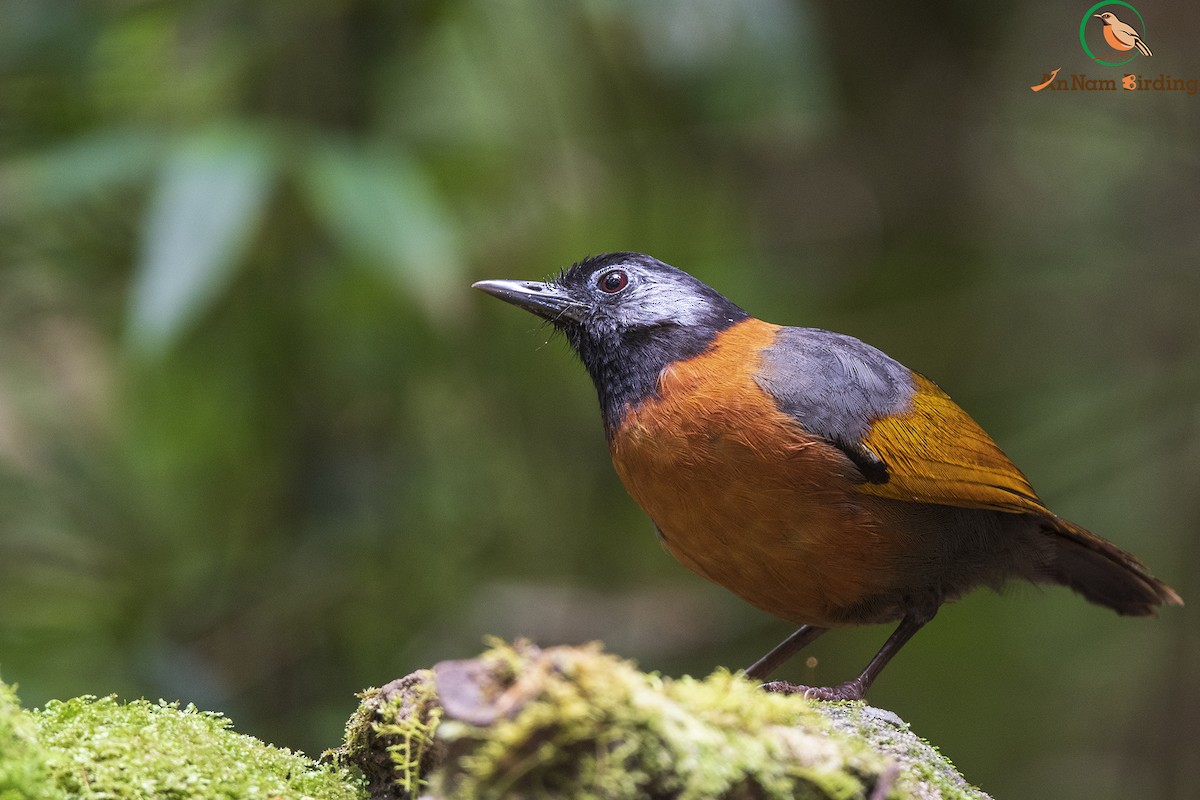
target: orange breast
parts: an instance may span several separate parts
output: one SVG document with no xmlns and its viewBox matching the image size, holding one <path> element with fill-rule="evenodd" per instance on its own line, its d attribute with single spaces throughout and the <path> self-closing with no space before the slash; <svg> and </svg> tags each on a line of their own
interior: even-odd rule
<svg viewBox="0 0 1200 800">
<path fill-rule="evenodd" d="M 1123 51 L 1127 51 L 1133 48 L 1134 44 L 1127 44 L 1118 39 L 1110 26 L 1105 25 L 1103 29 L 1103 34 L 1106 41 L 1114 50 Z"/>
<path fill-rule="evenodd" d="M 905 547 L 905 535 L 882 527 L 873 510 L 874 499 L 856 492 L 846 474 L 851 463 L 835 448 L 806 434 L 791 417 L 779 411 L 754 380 L 762 349 L 773 342 L 779 327 L 752 318 L 723 331 L 706 354 L 668 367 L 661 377 L 659 395 L 630 410 L 610 442 L 615 468 L 628 491 L 662 531 L 667 549 L 686 567 L 732 591 L 759 608 L 795 622 L 823 625 L 839 624 L 837 612 L 889 588 L 897 553 Z"/>
</svg>

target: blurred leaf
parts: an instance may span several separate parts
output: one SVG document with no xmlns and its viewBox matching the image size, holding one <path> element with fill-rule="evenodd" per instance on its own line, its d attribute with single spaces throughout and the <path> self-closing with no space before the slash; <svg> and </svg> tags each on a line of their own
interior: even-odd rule
<svg viewBox="0 0 1200 800">
<path fill-rule="evenodd" d="M 32 210 L 69 205 L 97 193 L 138 180 L 149 173 L 161 155 L 161 139 L 150 131 L 134 128 L 104 129 L 35 154 L 11 161 L 0 168 L 0 198 L 5 198 L 0 207 L 8 211 Z"/>
<path fill-rule="evenodd" d="M 129 334 L 133 346 L 145 356 L 163 353 L 212 299 L 228 284 L 264 209 L 275 169 L 268 141 L 259 133 L 249 129 L 212 129 L 182 141 L 166 159 L 148 208 L 129 312 Z"/>
<path fill-rule="evenodd" d="M 348 248 L 360 252 L 370 263 L 405 292 L 415 295 L 435 319 L 461 296 L 463 267 L 455 223 L 420 165 L 410 158 L 397 153 L 382 154 L 358 151 L 343 145 L 330 145 L 318 150 L 307 165 L 305 180 L 315 211 Z"/>
</svg>

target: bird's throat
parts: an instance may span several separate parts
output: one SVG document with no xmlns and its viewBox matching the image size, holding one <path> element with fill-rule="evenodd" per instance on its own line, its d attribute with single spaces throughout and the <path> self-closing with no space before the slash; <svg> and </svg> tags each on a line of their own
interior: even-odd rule
<svg viewBox="0 0 1200 800">
<path fill-rule="evenodd" d="M 584 333 L 569 338 L 592 378 L 597 391 L 606 436 L 610 439 L 630 409 L 635 409 L 646 400 L 658 396 L 660 375 L 672 363 L 693 358 L 709 349 L 722 331 L 738 323 L 741 319 L 724 319 L 713 325 L 697 326 L 666 325 L 634 331 L 614 332 L 600 339 Z"/>
</svg>

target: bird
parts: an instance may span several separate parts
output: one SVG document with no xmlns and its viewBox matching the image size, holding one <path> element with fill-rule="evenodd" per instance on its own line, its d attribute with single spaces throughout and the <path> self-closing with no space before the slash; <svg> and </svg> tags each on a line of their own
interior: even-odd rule
<svg viewBox="0 0 1200 800">
<path fill-rule="evenodd" d="M 547 281 L 482 280 L 473 287 L 542 318 L 563 334 L 594 382 L 611 460 L 625 489 L 652 520 L 662 545 L 683 565 L 768 613 L 800 626 L 794 633 L 744 671 L 748 678 L 764 681 L 786 660 L 831 628 L 896 622 L 894 631 L 859 676 L 834 686 L 807 686 L 779 680 L 763 683 L 769 690 L 834 701 L 862 699 L 886 664 L 943 606 L 981 585 L 999 588 L 1010 580 L 1062 585 L 1122 615 L 1149 616 L 1161 605 L 1183 605 L 1180 596 L 1127 551 L 1049 511 L 1025 477 L 976 422 L 933 382 L 856 337 L 815 328 L 782 326 L 759 320 L 694 276 L 643 253 L 619 252 L 586 257 Z"/>
<path fill-rule="evenodd" d="M 1101 19 L 1104 26 L 1103 31 L 1106 42 L 1114 49 L 1120 51 L 1127 51 L 1136 47 L 1141 54 L 1148 57 L 1152 56 L 1152 52 L 1134 28 L 1118 19 L 1115 15 L 1109 12 L 1101 14 L 1094 14 L 1093 17 Z"/>
</svg>

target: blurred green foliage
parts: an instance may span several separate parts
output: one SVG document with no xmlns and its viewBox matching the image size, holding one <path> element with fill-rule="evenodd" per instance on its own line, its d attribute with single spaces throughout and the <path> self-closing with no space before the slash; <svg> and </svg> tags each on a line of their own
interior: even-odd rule
<svg viewBox="0 0 1200 800">
<path fill-rule="evenodd" d="M 1081 6 L 940 4 L 902 9 L 828 2 L 368 0 L 162 2 L 13 0 L 0 7 L 0 670 L 32 704 L 83 693 L 174 698 L 230 714 L 243 731 L 313 752 L 335 741 L 360 689 L 442 659 L 475 653 L 482 634 L 529 634 L 546 644 L 603 637 L 614 651 L 675 674 L 748 663 L 788 631 L 674 565 L 610 471 L 587 376 L 532 318 L 468 291 L 477 277 L 541 277 L 591 252 L 640 249 L 695 273 L 764 319 L 852 332 L 935 378 L 991 431 L 1055 509 L 1136 552 L 1188 599 L 1195 597 L 1200 472 L 1199 97 L 1178 93 L 1030 93 L 1053 67 L 1089 72 L 1076 39 Z M 1014 589 L 1003 599 L 982 592 L 949 609 L 907 649 L 872 695 L 942 747 L 970 779 L 1002 797 L 1186 797 L 1198 782 L 1200 636 L 1185 607 L 1152 622 L 1118 619 L 1063 592 Z M 1199 22 L 1189 4 L 1145 6 L 1154 72 L 1200 77 Z M 881 629 L 832 634 L 788 670 L 793 679 L 836 681 L 856 670 L 887 633 Z"/>
</svg>

